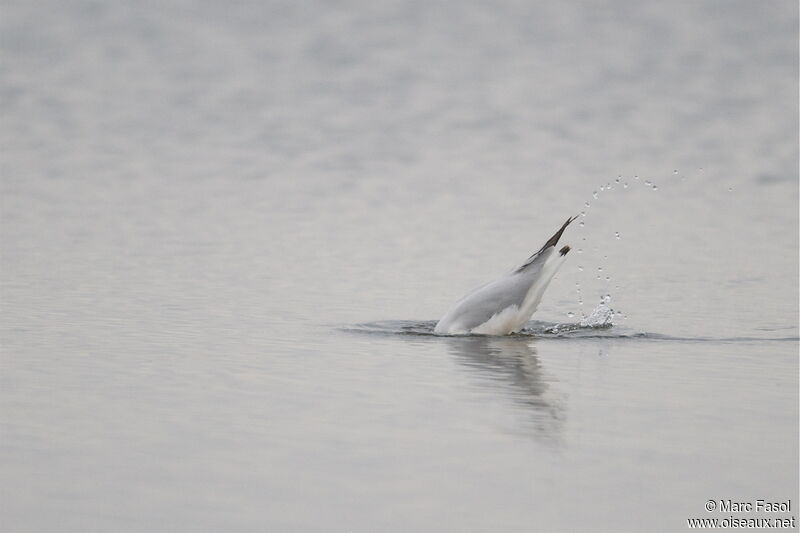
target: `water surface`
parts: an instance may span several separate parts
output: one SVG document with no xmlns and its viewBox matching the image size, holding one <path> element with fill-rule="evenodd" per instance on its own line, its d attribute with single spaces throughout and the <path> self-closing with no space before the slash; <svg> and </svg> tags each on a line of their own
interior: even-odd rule
<svg viewBox="0 0 800 533">
<path fill-rule="evenodd" d="M 792 2 L 712 2 L 654 3 L 423 3 L 137 2 L 6 2 L 0 20 L 1 179 L 0 184 L 0 522 L 7 531 L 673 531 L 685 529 L 688 517 L 706 517 L 707 499 L 798 501 L 798 260 L 797 5 Z M 526 332 L 505 338 L 432 336 L 433 324 L 458 296 L 528 258 L 569 215 L 585 213 L 562 237 L 573 249 Z M 557 324 L 576 323 L 609 294 L 615 326 L 551 330 Z"/>
</svg>

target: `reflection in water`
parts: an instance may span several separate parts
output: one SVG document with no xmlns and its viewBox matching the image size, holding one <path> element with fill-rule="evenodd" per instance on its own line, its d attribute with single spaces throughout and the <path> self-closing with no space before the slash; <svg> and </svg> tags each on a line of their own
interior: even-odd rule
<svg viewBox="0 0 800 533">
<path fill-rule="evenodd" d="M 460 363 L 479 373 L 481 377 L 498 384 L 502 392 L 507 393 L 516 404 L 524 408 L 527 421 L 521 429 L 535 438 L 557 444 L 560 443 L 566 408 L 563 397 L 559 398 L 551 388 L 531 340 L 517 337 L 451 337 L 447 339 L 451 351 Z"/>
</svg>

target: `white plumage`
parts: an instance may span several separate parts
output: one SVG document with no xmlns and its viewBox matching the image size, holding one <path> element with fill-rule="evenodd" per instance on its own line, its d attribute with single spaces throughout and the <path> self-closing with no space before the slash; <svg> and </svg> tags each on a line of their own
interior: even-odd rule
<svg viewBox="0 0 800 533">
<path fill-rule="evenodd" d="M 547 287 L 569 252 L 569 246 L 565 246 L 556 252 L 555 246 L 569 223 L 573 221 L 574 217 L 568 219 L 563 225 L 545 244 L 542 248 L 531 256 L 522 266 L 503 276 L 479 287 L 462 298 L 452 307 L 436 325 L 434 333 L 445 335 L 481 334 L 488 335 L 504 335 L 515 332 L 522 328 L 535 311 Z"/>
</svg>

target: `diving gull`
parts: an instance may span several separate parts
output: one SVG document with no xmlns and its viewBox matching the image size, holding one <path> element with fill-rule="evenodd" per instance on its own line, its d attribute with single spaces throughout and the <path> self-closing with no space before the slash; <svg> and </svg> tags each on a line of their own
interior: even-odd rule
<svg viewBox="0 0 800 533">
<path fill-rule="evenodd" d="M 557 253 L 555 247 L 565 229 L 576 217 L 570 217 L 548 241 L 521 266 L 499 278 L 477 288 L 459 300 L 455 304 L 436 325 L 434 333 L 444 335 L 480 334 L 489 335 L 505 335 L 518 331 L 530 318 L 535 311 L 546 288 L 565 259 L 570 247 L 565 245 Z"/>
</svg>

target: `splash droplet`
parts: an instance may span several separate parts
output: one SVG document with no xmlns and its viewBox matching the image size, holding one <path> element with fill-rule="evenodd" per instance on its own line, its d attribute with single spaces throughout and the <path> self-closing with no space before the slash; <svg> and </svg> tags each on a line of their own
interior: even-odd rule
<svg viewBox="0 0 800 533">
<path fill-rule="evenodd" d="M 585 224 L 582 220 L 579 224 L 580 227 L 584 227 L 585 225 Z"/>
<path fill-rule="evenodd" d="M 572 318 L 576 315 L 572 312 L 569 312 L 566 314 L 568 318 Z"/>
<path fill-rule="evenodd" d="M 619 175 L 618 176 L 615 180 L 616 183 L 620 183 L 622 177 L 623 176 Z"/>
<path fill-rule="evenodd" d="M 594 190 L 592 194 L 594 199 L 598 199 L 598 192 Z"/>
<path fill-rule="evenodd" d="M 673 174 L 677 175 L 678 174 L 678 170 L 676 169 L 677 170 L 673 170 Z"/>
<path fill-rule="evenodd" d="M 629 187 L 629 186 L 628 182 L 626 182 L 623 184 L 623 188 L 626 189 Z"/>
<path fill-rule="evenodd" d="M 586 201 L 588 202 L 585 202 L 585 207 L 588 208 L 590 207 L 590 202 Z"/>
<path fill-rule="evenodd" d="M 639 178 L 638 174 L 637 176 L 636 174 L 634 177 L 635 180 L 638 180 Z"/>
<path fill-rule="evenodd" d="M 652 185 L 652 190 L 658 190 L 658 189 L 657 185 L 653 184 L 655 185 Z"/>
<path fill-rule="evenodd" d="M 583 267 L 579 265 L 578 267 L 577 267 L 579 271 L 583 271 Z"/>
<path fill-rule="evenodd" d="M 651 180 L 645 180 L 644 184 L 647 186 L 651 186 L 653 184 L 649 181 Z"/>
<path fill-rule="evenodd" d="M 621 237 L 619 232 L 615 232 L 615 238 L 618 240 L 620 240 Z"/>
<path fill-rule="evenodd" d="M 728 190 L 728 192 L 732 192 L 733 191 L 733 187 L 729 187 Z"/>
</svg>

